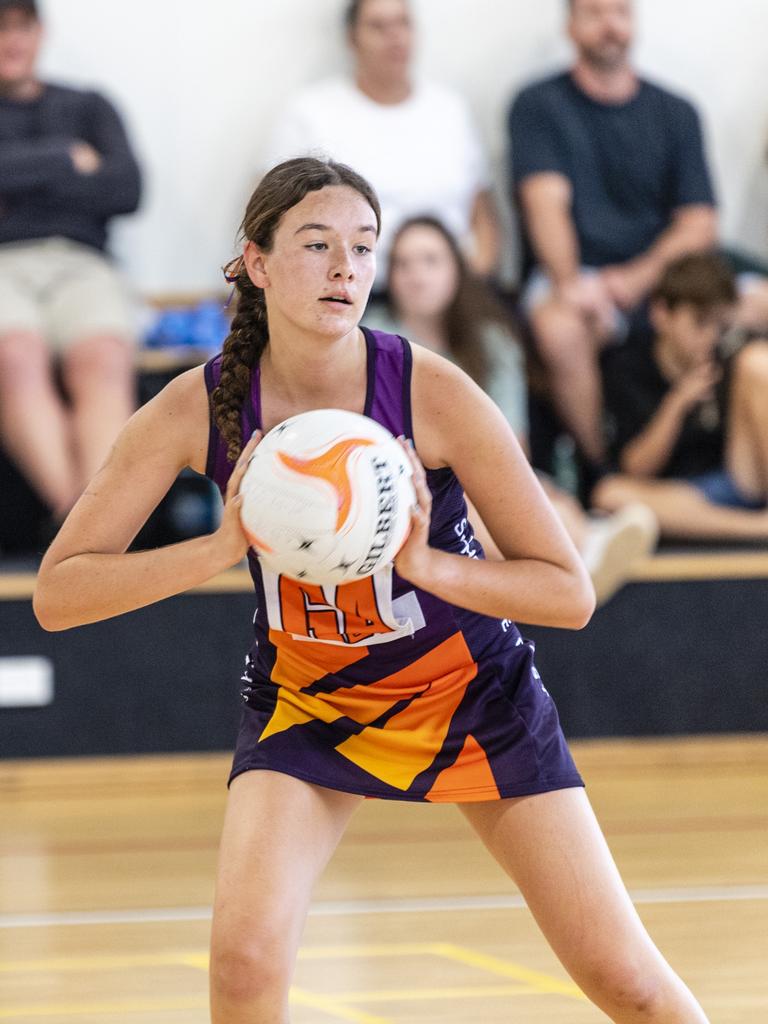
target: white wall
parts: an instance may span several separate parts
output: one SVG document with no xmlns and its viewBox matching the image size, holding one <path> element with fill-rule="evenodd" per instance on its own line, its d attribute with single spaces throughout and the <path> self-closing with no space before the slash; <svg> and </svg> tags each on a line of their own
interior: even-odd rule
<svg viewBox="0 0 768 1024">
<path fill-rule="evenodd" d="M 145 168 L 145 198 L 140 215 L 122 221 L 114 234 L 115 248 L 139 288 L 150 292 L 208 289 L 219 285 L 218 269 L 231 255 L 236 228 L 252 185 L 260 147 L 284 100 L 299 85 L 335 70 L 346 59 L 339 24 L 342 0 L 43 0 L 49 30 L 43 69 L 50 78 L 99 88 L 119 104 Z M 723 236 L 768 257 L 768 173 L 765 158 L 768 136 L 768 91 L 765 74 L 768 33 L 767 0 L 637 0 L 641 29 L 637 57 L 646 73 L 699 101 L 722 202 Z M 502 182 L 505 110 L 512 94 L 525 80 L 559 66 L 569 55 L 561 33 L 564 0 L 415 0 L 421 31 L 422 70 L 464 90 L 472 102 Z"/>
</svg>

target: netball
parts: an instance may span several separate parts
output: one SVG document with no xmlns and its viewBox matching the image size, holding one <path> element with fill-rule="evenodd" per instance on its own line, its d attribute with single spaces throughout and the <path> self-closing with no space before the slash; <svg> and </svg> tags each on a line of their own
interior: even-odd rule
<svg viewBox="0 0 768 1024">
<path fill-rule="evenodd" d="M 393 560 L 407 536 L 415 498 L 408 459 L 401 445 L 386 428 L 366 416 L 342 410 L 314 410 L 292 417 L 272 429 L 255 449 L 239 491 L 243 496 L 241 518 L 247 535 L 262 564 L 276 574 L 315 584 L 341 584 L 369 576 Z"/>
</svg>

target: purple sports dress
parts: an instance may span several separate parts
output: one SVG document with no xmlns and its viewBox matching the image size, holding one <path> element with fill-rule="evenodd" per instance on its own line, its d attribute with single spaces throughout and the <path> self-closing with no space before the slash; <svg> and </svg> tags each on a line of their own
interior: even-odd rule
<svg viewBox="0 0 768 1024">
<path fill-rule="evenodd" d="M 254 768 L 278 771 L 329 788 L 371 797 L 430 802 L 472 802 L 518 796 L 583 785 L 561 732 L 556 709 L 535 668 L 533 644 L 523 640 L 513 623 L 458 608 L 402 580 L 390 566 L 367 579 L 337 587 L 303 584 L 264 570 L 251 550 L 248 560 L 256 591 L 255 640 L 246 659 L 243 695 L 245 706 L 238 736 L 231 778 Z M 410 345 L 402 338 L 365 329 L 368 368 L 365 413 L 397 435 L 412 437 L 410 386 L 412 358 Z M 468 557 L 485 557 L 469 523 L 462 488 L 450 467 L 426 473 L 433 499 L 430 545 Z M 224 493 L 232 468 L 223 441 L 212 419 L 206 473 Z M 244 442 L 261 425 L 260 374 L 256 367 L 241 416 Z M 209 395 L 219 382 L 221 355 L 204 366 Z"/>
</svg>

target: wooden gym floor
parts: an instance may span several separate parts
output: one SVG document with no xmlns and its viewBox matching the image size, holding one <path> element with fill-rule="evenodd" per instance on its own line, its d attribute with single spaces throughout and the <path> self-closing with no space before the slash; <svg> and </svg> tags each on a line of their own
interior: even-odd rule
<svg viewBox="0 0 768 1024">
<path fill-rule="evenodd" d="M 202 1024 L 207 1021 L 206 951 L 217 839 L 222 817 L 227 755 L 0 763 L 0 1022 L 55 1024 Z M 304 936 L 292 997 L 295 1024 L 481 1024 L 588 1024 L 606 1019 L 580 996 L 546 946 L 514 890 L 453 808 L 369 802 L 362 807 L 320 884 Z M 572 746 L 616 858 L 643 917 L 664 952 L 697 993 L 715 1024 L 755 1024 L 768 1016 L 768 736 L 576 744 Z"/>
</svg>

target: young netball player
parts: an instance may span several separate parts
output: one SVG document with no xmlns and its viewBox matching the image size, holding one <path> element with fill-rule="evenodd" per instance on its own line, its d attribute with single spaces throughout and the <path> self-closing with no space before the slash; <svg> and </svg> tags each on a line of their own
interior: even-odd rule
<svg viewBox="0 0 768 1024">
<path fill-rule="evenodd" d="M 291 974 L 313 886 L 363 797 L 455 802 L 522 892 L 552 947 L 582 990 L 616 1022 L 628 1024 L 704 1024 L 704 1012 L 654 948 L 625 892 L 562 736 L 554 707 L 534 667 L 532 646 L 522 640 L 512 620 L 579 629 L 591 615 L 594 597 L 582 563 L 554 515 L 501 412 L 460 369 L 428 350 L 358 326 L 375 272 L 379 204 L 367 183 L 345 166 L 305 158 L 282 164 L 267 174 L 250 200 L 243 223 L 244 253 L 231 269 L 240 299 L 223 355 L 179 377 L 128 423 L 107 462 L 74 508 L 43 561 L 34 602 L 41 625 L 58 630 L 120 614 L 189 589 L 249 556 L 257 594 L 256 641 L 247 660 L 246 706 L 236 748 L 220 855 L 210 956 L 213 1024 L 286 1024 Z M 389 570 L 361 583 L 321 590 L 261 571 L 240 527 L 238 487 L 259 435 L 291 415 L 320 406 L 364 412 L 415 444 L 414 468 L 418 503 L 408 541 Z M 152 551 L 126 553 L 131 540 L 185 465 L 214 478 L 226 497 L 222 523 L 214 534 Z M 465 512 L 464 491 L 477 509 L 504 560 L 485 561 Z"/>
</svg>

